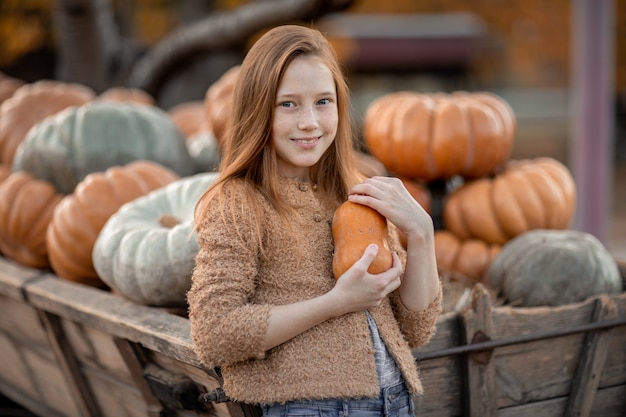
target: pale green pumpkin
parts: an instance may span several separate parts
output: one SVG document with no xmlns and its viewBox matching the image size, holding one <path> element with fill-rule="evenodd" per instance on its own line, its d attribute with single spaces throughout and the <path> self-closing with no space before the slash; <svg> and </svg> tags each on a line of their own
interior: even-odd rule
<svg viewBox="0 0 626 417">
<path fill-rule="evenodd" d="M 60 193 L 67 194 L 71 193 L 77 184 L 89 174 L 95 172 L 102 172 L 111 167 L 125 165 L 136 160 L 151 160 L 170 169 L 182 177 L 193 174 L 194 166 L 182 134 L 165 112 L 153 106 L 122 102 L 94 101 L 81 106 L 71 107 L 41 121 L 31 129 L 18 149 L 13 164 L 13 171 L 22 170 L 32 173 L 35 177 L 52 182 Z"/>
<path fill-rule="evenodd" d="M 184 306 L 186 293 L 191 285 L 191 276 L 195 261 L 195 257 L 199 249 L 194 231 L 193 214 L 195 204 L 202 194 L 215 180 L 217 173 L 202 173 L 180 179 L 122 206 L 116 213 L 112 215 L 102 229 L 96 241 L 92 254 L 94 266 L 101 280 L 122 295 L 138 303 L 162 307 L 171 306 Z"/>
</svg>

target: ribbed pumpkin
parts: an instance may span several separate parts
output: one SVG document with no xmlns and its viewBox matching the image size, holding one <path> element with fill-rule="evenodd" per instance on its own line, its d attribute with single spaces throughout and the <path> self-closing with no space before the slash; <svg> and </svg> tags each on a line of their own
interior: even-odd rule
<svg viewBox="0 0 626 417">
<path fill-rule="evenodd" d="M 438 269 L 441 274 L 446 273 L 459 274 L 476 282 L 488 283 L 487 275 L 487 271 L 491 263 L 500 250 L 502 246 L 487 243 L 478 239 L 462 240 L 448 230 L 437 230 L 434 235 L 435 241 L 435 250 Z"/>
<path fill-rule="evenodd" d="M 174 171 L 180 176 L 186 176 L 194 173 L 193 163 L 182 134 L 164 111 L 152 106 L 125 102 L 93 101 L 83 106 L 70 108 L 48 118 L 35 126 L 27 135 L 15 158 L 13 169 L 31 172 L 37 177 L 52 182 L 61 193 L 68 194 L 89 174 L 95 172 L 102 172 L 113 166 L 122 166 L 136 160 L 152 160 Z"/>
<path fill-rule="evenodd" d="M 228 70 L 214 83 L 208 88 L 205 94 L 204 103 L 206 115 L 206 119 L 209 127 L 213 132 L 219 143 L 225 132 L 230 119 L 230 115 L 232 104 L 232 96 L 240 70 L 240 66 L 236 65 Z"/>
<path fill-rule="evenodd" d="M 1 104 L 15 93 L 15 91 L 26 83 L 22 80 L 12 77 L 0 72 L 0 104 Z"/>
<path fill-rule="evenodd" d="M 462 239 L 478 238 L 490 243 L 502 244 L 523 233 L 533 229 L 568 229 L 574 214 L 576 203 L 576 190 L 574 181 L 568 169 L 561 162 L 549 157 L 510 161 L 504 170 L 493 178 L 483 178 L 465 183 L 448 195 L 444 203 L 443 215 L 445 228 L 453 232 Z"/>
<path fill-rule="evenodd" d="M 555 306 L 583 301 L 589 297 L 600 294 L 616 294 L 622 292 L 622 282 L 617 264 L 607 249 L 591 234 L 573 230 L 548 230 L 536 229 L 520 235 L 508 242 L 494 259 L 488 270 L 488 278 L 492 288 L 500 294 L 507 304 L 523 307 L 548 306 Z"/>
<path fill-rule="evenodd" d="M 137 88 L 117 86 L 115 87 L 111 87 L 106 90 L 96 97 L 100 100 L 119 102 L 129 102 L 138 104 L 157 105 L 154 99 L 150 94 L 143 90 Z"/>
<path fill-rule="evenodd" d="M 0 184 L 0 251 L 8 257 L 25 266 L 44 269 L 50 267 L 46 242 L 46 231 L 54 210 L 64 196 L 57 193 L 53 185 L 45 181 L 36 179 L 28 173 L 20 171 L 13 173 Z"/>
<path fill-rule="evenodd" d="M 196 255 L 199 249 L 194 232 L 193 215 L 194 206 L 201 195 L 215 180 L 217 173 L 202 173 L 175 181 L 158 190 L 153 191 L 126 204 L 110 217 L 102 229 L 94 246 L 93 255 L 94 266 L 100 277 L 107 285 L 122 295 L 138 303 L 156 306 L 184 306 L 186 293 L 191 284 L 191 277 Z"/>
<path fill-rule="evenodd" d="M 49 116 L 53 115 L 69 107 L 81 105 L 90 101 L 95 97 L 95 93 L 87 87 L 81 85 L 54 81 L 44 80 L 24 85 L 15 91 L 15 93 L 0 106 L 0 162 L 12 165 L 18 146 L 23 142 L 28 131 L 35 125 Z"/>
<path fill-rule="evenodd" d="M 205 106 L 203 101 L 191 101 L 181 103 L 169 109 L 167 112 L 176 126 L 180 129 L 184 136 L 188 138 L 195 134 L 209 129 L 206 119 L 205 110 Z"/>
<path fill-rule="evenodd" d="M 54 211 L 52 220 L 47 230 L 46 238 L 51 266 L 55 273 L 61 278 L 99 287 L 104 286 L 93 267 L 92 250 L 99 233 L 106 222 L 122 205 L 177 180 L 179 176 L 167 168 L 153 161 L 135 161 L 124 166 L 111 167 L 104 172 L 97 172 L 90 174 L 80 182 L 73 193 L 64 197 Z"/>
<path fill-rule="evenodd" d="M 370 153 L 380 160 L 390 172 L 403 177 L 428 181 L 449 178 L 456 175 L 475 178 L 492 173 L 509 158 L 512 149 L 516 124 L 514 113 L 508 104 L 498 96 L 487 92 L 473 93 L 465 92 L 424 94 L 408 91 L 400 91 L 384 95 L 371 102 L 366 111 L 363 124 L 363 136 Z"/>
<path fill-rule="evenodd" d="M 9 177 L 12 172 L 12 168 L 11 166 L 6 164 L 0 163 L 0 184 L 7 178 Z"/>
</svg>

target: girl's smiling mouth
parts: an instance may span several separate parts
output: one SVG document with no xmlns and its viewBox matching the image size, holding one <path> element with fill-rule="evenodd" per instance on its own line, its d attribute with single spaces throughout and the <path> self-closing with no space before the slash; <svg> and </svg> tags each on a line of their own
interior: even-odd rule
<svg viewBox="0 0 626 417">
<path fill-rule="evenodd" d="M 321 137 L 315 137 L 311 138 L 295 138 L 291 140 L 300 146 L 308 148 L 313 147 L 317 144 Z"/>
</svg>

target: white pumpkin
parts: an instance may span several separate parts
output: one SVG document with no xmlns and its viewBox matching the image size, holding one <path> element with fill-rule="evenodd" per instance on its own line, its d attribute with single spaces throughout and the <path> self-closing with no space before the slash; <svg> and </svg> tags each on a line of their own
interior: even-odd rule
<svg viewBox="0 0 626 417">
<path fill-rule="evenodd" d="M 193 213 L 195 204 L 206 189 L 214 182 L 218 175 L 215 171 L 182 178 L 126 204 L 110 217 L 102 229 L 96 241 L 92 254 L 94 266 L 101 280 L 118 293 L 137 303 L 161 307 L 177 307 L 184 306 L 186 302 L 186 294 L 191 284 L 191 277 L 196 255 L 199 249 L 193 229 Z"/>
</svg>

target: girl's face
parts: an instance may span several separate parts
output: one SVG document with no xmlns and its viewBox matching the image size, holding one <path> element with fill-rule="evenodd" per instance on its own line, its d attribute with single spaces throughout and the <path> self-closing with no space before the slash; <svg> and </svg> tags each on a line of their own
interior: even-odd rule
<svg viewBox="0 0 626 417">
<path fill-rule="evenodd" d="M 338 114 L 336 88 L 331 72 L 318 58 L 310 56 L 301 56 L 294 59 L 287 68 L 278 88 L 273 120 L 271 139 L 278 155 L 278 170 L 281 175 L 292 178 L 308 178 L 309 168 L 316 164 L 335 139 L 338 125 Z"/>
</svg>

